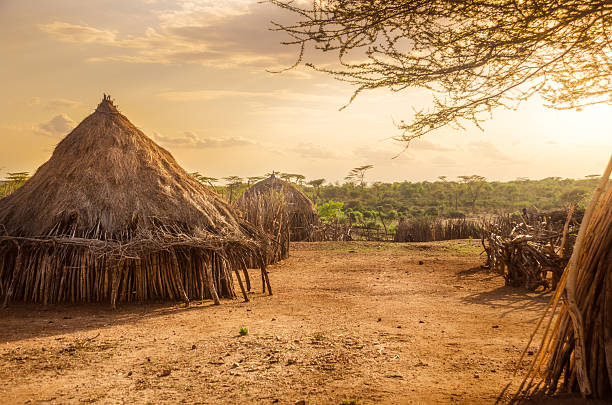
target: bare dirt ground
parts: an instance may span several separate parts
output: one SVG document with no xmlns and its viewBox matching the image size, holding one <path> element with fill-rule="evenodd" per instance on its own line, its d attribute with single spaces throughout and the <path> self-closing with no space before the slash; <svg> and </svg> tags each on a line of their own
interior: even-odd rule
<svg viewBox="0 0 612 405">
<path fill-rule="evenodd" d="M 549 298 L 504 286 L 501 276 L 480 269 L 479 245 L 474 240 L 415 244 L 331 243 L 294 244 L 290 259 L 269 268 L 274 296 L 254 292 L 251 302 L 226 301 L 220 306 L 192 302 L 190 309 L 180 305 L 154 304 L 122 306 L 114 312 L 107 306 L 34 306 L 14 305 L 0 312 L 0 403 L 157 403 L 368 404 L 492 404 L 512 377 L 514 367 L 534 325 Z M 583 401 L 568 397 L 534 402 L 578 404 Z M 249 335 L 239 336 L 240 327 L 248 327 Z M 258 271 L 252 270 L 252 280 L 259 280 Z"/>
</svg>

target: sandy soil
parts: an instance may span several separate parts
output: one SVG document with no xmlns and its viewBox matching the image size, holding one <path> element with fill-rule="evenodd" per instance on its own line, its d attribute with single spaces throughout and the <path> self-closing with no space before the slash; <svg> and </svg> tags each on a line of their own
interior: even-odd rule
<svg viewBox="0 0 612 405">
<path fill-rule="evenodd" d="M 415 244 L 337 243 L 294 244 L 291 258 L 269 269 L 274 296 L 254 292 L 251 302 L 225 301 L 221 306 L 193 303 L 188 309 L 180 305 L 156 304 L 122 306 L 114 312 L 106 306 L 13 306 L 0 314 L 0 403 L 161 403 L 364 404 L 379 403 L 412 404 L 492 404 L 509 381 L 532 327 L 549 299 L 505 286 L 501 277 L 480 268 L 479 246 L 474 240 Z M 580 399 L 560 398 L 536 402 L 579 404 Z M 248 327 L 249 335 L 239 336 L 240 327 Z M 257 271 L 252 272 L 252 279 L 259 280 Z"/>
</svg>

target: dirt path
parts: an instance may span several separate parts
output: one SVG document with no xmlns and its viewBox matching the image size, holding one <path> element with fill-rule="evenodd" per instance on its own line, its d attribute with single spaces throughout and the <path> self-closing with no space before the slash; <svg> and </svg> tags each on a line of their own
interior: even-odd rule
<svg viewBox="0 0 612 405">
<path fill-rule="evenodd" d="M 482 261 L 477 242 L 458 241 L 420 244 L 333 243 L 295 244 L 291 258 L 269 269 L 275 295 L 271 297 L 255 292 L 251 302 L 226 301 L 220 306 L 195 304 L 190 307 L 160 305 L 130 305 L 113 312 L 106 306 L 71 307 L 14 306 L 0 313 L 0 398 L 1 403 L 229 403 L 293 404 L 304 399 L 306 404 L 395 403 L 399 404 L 492 403 L 508 381 L 533 325 L 548 299 L 503 286 L 503 278 L 478 268 Z M 248 327 L 248 336 L 239 337 L 239 328 Z M 565 403 L 580 403 L 568 398 Z M 259 280 L 254 270 L 251 278 Z"/>
</svg>

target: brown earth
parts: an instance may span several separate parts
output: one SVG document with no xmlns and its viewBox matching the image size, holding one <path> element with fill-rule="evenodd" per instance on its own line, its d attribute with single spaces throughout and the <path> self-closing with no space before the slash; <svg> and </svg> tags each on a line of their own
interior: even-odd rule
<svg viewBox="0 0 612 405">
<path fill-rule="evenodd" d="M 523 372 L 512 380 L 513 370 L 535 324 L 549 298 L 504 286 L 502 276 L 480 269 L 479 244 L 474 241 L 401 244 L 360 243 L 294 243 L 291 258 L 270 268 L 274 296 L 253 293 L 251 302 L 226 301 L 220 306 L 196 303 L 190 306 L 161 304 L 125 305 L 113 312 L 106 306 L 12 306 L 0 312 L 0 403 L 215 403 L 310 404 L 392 403 L 397 404 L 493 404 L 510 380 L 516 384 Z M 566 397 L 532 403 L 583 403 L 580 399 Z M 248 328 L 248 336 L 239 336 L 240 327 Z M 251 279 L 259 280 L 255 269 Z"/>
</svg>

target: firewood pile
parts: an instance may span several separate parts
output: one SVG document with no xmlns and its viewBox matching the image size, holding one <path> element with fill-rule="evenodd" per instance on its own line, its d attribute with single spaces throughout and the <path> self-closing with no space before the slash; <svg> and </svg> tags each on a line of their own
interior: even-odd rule
<svg viewBox="0 0 612 405">
<path fill-rule="evenodd" d="M 541 290 L 555 289 L 570 256 L 579 224 L 577 219 L 582 219 L 582 212 L 576 212 L 575 205 L 567 209 L 562 214 L 557 210 L 550 214 L 542 213 L 535 215 L 527 215 L 503 216 L 483 225 L 482 243 L 487 256 L 487 261 L 485 267 L 498 271 L 503 274 L 507 285 L 517 287 L 523 287 L 529 290 L 543 289 Z"/>
</svg>

